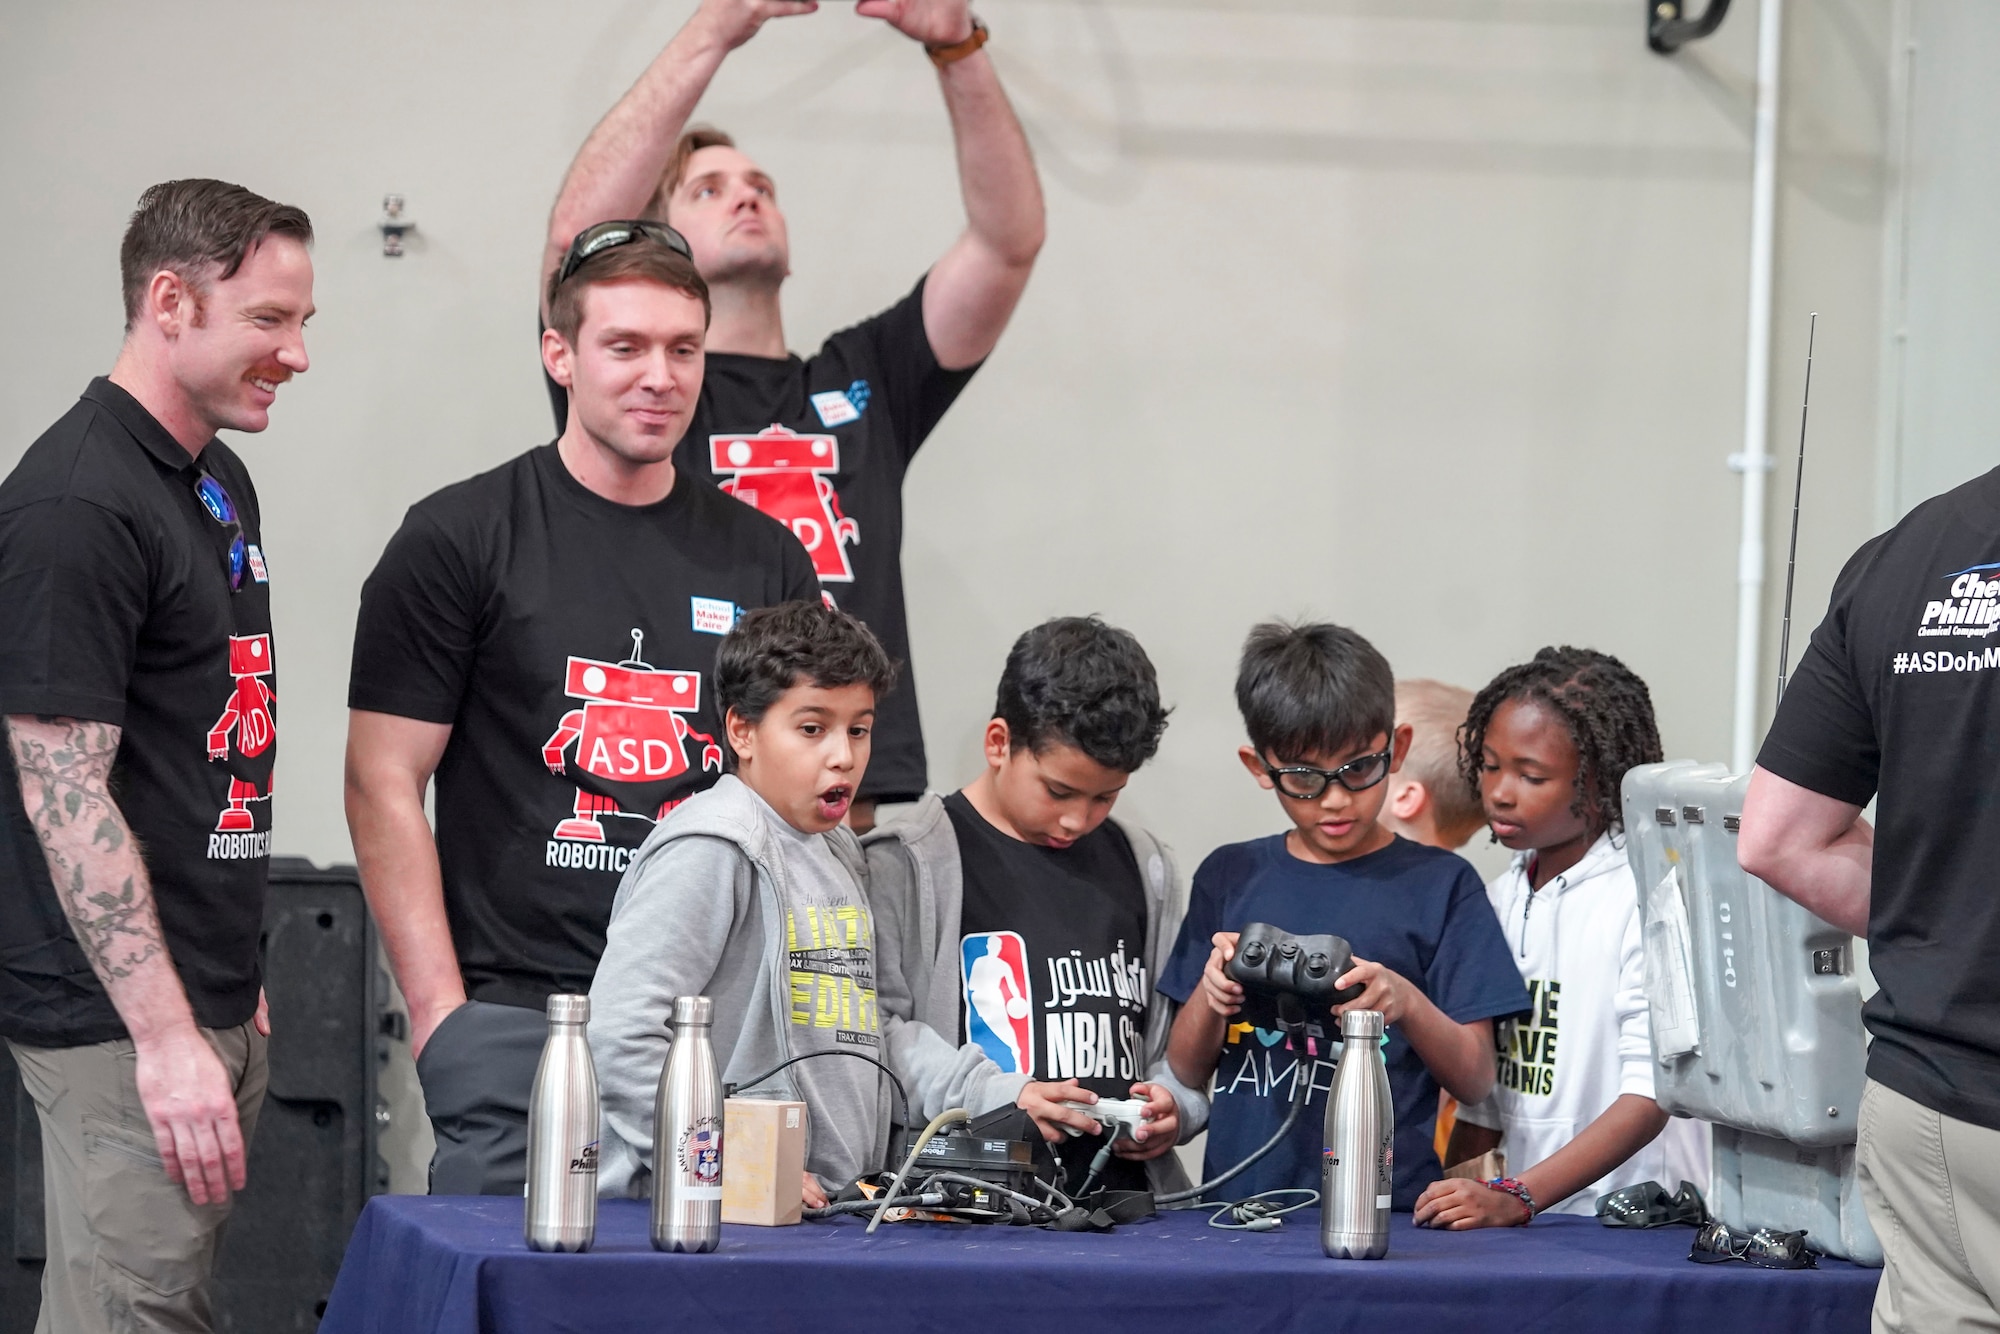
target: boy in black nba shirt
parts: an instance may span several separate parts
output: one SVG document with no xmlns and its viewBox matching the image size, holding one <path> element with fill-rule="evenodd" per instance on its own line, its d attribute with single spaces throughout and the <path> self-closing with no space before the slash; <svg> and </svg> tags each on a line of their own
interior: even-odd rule
<svg viewBox="0 0 2000 1334">
<path fill-rule="evenodd" d="M 1094 618 L 1054 619 L 1023 634 L 1009 654 L 985 737 L 986 771 L 964 789 L 942 799 L 933 796 L 866 841 L 887 1059 L 907 1085 L 917 1124 L 951 1106 L 980 1113 L 1013 1103 L 1033 1115 L 1063 1163 L 1065 1189 L 1174 1189 L 1185 1182 L 1171 1147 L 1200 1131 L 1208 1100 L 1174 1080 L 1164 1058 L 1172 1008 L 1153 985 L 1177 931 L 1185 900 L 1166 848 L 1142 829 L 1107 819 L 1129 776 L 1154 754 L 1166 721 L 1151 663 L 1133 637 Z M 1106 1167 L 1091 1173 L 1106 1137 L 1098 1122 L 1065 1102 L 1091 1103 L 1102 1097 L 1146 1102 L 1138 1130 L 1116 1139 Z"/>
</svg>

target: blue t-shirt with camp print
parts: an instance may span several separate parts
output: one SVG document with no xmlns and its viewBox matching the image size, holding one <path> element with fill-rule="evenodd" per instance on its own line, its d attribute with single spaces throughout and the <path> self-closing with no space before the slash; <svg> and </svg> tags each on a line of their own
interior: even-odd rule
<svg viewBox="0 0 2000 1334">
<path fill-rule="evenodd" d="M 1292 855 L 1279 835 L 1219 848 L 1204 861 L 1193 879 L 1189 909 L 1158 989 L 1176 1002 L 1195 1003 L 1214 934 L 1261 921 L 1298 935 L 1330 933 L 1346 938 L 1357 957 L 1385 965 L 1417 986 L 1450 1018 L 1461 1023 L 1519 1013 L 1528 1007 L 1526 992 L 1476 870 L 1458 855 L 1401 839 L 1374 853 L 1332 865 L 1305 862 Z M 1288 1109 L 1295 1079 L 1309 1078 L 1310 1102 L 1286 1140 L 1228 1187 L 1230 1199 L 1283 1187 L 1318 1188 L 1325 1105 L 1341 1053 L 1338 1023 L 1329 1013 L 1312 1016 L 1303 1053 L 1294 1050 L 1278 1026 L 1273 1004 L 1253 995 L 1228 1027 L 1216 1071 L 1204 1179 L 1227 1169 L 1256 1150 L 1277 1131 Z M 1384 1054 L 1396 1117 L 1393 1208 L 1407 1211 L 1442 1171 L 1432 1143 L 1439 1086 L 1397 1026 L 1384 1038 Z"/>
</svg>

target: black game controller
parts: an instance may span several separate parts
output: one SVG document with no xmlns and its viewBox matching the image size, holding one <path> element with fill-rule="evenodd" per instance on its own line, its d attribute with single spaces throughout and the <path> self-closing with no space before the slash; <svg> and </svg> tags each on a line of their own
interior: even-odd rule
<svg viewBox="0 0 2000 1334">
<path fill-rule="evenodd" d="M 1240 933 L 1234 954 L 1226 966 L 1226 973 L 1248 991 L 1276 998 L 1295 997 L 1309 1008 L 1324 1010 L 1360 997 L 1363 987 L 1336 988 L 1335 981 L 1352 968 L 1352 952 L 1347 940 L 1332 934 L 1297 936 L 1262 922 L 1247 925 Z"/>
</svg>

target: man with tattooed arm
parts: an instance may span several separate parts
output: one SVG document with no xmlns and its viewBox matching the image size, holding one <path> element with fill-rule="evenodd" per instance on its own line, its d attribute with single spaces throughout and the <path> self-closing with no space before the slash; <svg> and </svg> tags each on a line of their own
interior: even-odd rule
<svg viewBox="0 0 2000 1334">
<path fill-rule="evenodd" d="M 0 1025 L 40 1115 L 48 1245 L 38 1331 L 204 1330 L 212 1324 L 206 1285 L 268 1079 L 258 944 L 267 881 L 277 692 L 259 503 L 242 462 L 214 433 L 264 430 L 279 385 L 307 369 L 302 327 L 312 312 L 311 228 L 305 213 L 216 180 L 176 180 L 145 191 L 120 248 L 126 332 L 115 366 L 27 450 L 0 492 L 0 701 L 16 785 L 1 784 Z"/>
</svg>

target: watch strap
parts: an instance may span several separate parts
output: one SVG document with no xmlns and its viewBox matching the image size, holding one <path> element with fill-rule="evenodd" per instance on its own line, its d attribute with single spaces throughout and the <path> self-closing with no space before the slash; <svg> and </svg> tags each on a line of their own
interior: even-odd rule
<svg viewBox="0 0 2000 1334">
<path fill-rule="evenodd" d="M 969 36 L 957 43 L 946 45 L 928 45 L 924 48 L 933 64 L 941 69 L 950 64 L 970 56 L 982 48 L 989 38 L 989 32 L 985 24 L 975 16 L 971 19 L 973 30 Z"/>
</svg>

